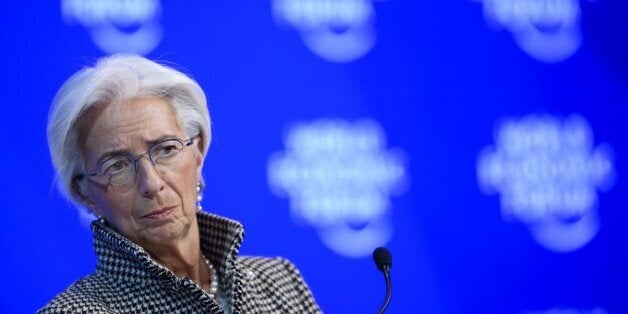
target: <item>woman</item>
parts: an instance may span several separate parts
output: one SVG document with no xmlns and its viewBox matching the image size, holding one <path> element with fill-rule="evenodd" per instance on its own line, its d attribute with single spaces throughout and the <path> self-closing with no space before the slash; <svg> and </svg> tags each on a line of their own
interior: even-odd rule
<svg viewBox="0 0 628 314">
<path fill-rule="evenodd" d="M 182 73 L 138 56 L 116 55 L 99 60 L 95 66 L 81 70 L 66 81 L 55 98 L 49 119 L 48 138 L 52 160 L 65 194 L 77 205 L 85 207 L 99 218 L 92 223 L 98 264 L 95 272 L 76 282 L 39 311 L 43 313 L 106 312 L 145 313 L 307 313 L 320 311 L 311 293 L 296 268 L 283 258 L 237 257 L 244 230 L 238 222 L 203 212 L 200 203 L 203 185 L 202 166 L 211 138 L 209 115 L 206 106 L 205 95 L 197 83 Z"/>
</svg>

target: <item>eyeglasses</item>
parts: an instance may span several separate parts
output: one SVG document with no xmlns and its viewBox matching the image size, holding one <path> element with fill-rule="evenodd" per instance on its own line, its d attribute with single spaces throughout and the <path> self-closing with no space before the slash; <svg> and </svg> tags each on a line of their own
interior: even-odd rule
<svg viewBox="0 0 628 314">
<path fill-rule="evenodd" d="M 76 176 L 80 179 L 84 177 L 94 177 L 94 180 L 102 184 L 109 183 L 116 186 L 120 186 L 129 183 L 135 179 L 137 170 L 137 164 L 140 158 L 147 155 L 149 159 L 156 169 L 163 167 L 167 168 L 175 164 L 181 160 L 182 152 L 184 148 L 193 144 L 195 138 L 191 138 L 186 140 L 176 139 L 167 139 L 156 143 L 150 147 L 146 153 L 138 155 L 128 154 L 120 155 L 109 158 L 102 162 L 97 169 L 89 173 Z"/>
</svg>

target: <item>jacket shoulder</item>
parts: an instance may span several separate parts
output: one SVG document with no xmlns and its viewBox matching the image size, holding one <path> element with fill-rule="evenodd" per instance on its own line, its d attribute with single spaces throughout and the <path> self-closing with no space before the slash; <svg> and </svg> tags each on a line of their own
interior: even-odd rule
<svg viewBox="0 0 628 314">
<path fill-rule="evenodd" d="M 257 295 L 264 295 L 269 304 L 265 304 L 263 308 L 267 309 L 271 312 L 296 313 L 321 313 L 320 309 L 315 301 L 312 293 L 296 266 L 290 261 L 281 257 L 273 257 L 243 256 L 238 259 L 243 274 L 247 279 L 249 288 L 253 290 L 248 292 Z"/>
<path fill-rule="evenodd" d="M 103 299 L 103 286 L 107 285 L 106 280 L 97 275 L 92 274 L 75 282 L 62 292 L 57 295 L 47 304 L 37 312 L 42 314 L 55 313 L 111 313 Z"/>
<path fill-rule="evenodd" d="M 238 257 L 239 264 L 242 265 L 244 270 L 251 276 L 259 276 L 265 279 L 275 282 L 282 279 L 288 279 L 291 281 L 297 281 L 298 284 L 305 284 L 302 276 L 297 267 L 289 260 L 282 257 L 271 257 L 249 256 Z M 285 284 L 291 285 L 286 282 Z"/>
</svg>

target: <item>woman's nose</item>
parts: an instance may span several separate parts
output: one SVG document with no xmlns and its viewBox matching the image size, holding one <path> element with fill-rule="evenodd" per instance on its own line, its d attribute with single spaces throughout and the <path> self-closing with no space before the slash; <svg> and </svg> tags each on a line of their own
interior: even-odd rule
<svg viewBox="0 0 628 314">
<path fill-rule="evenodd" d="M 136 171 L 136 175 L 137 185 L 140 192 L 143 196 L 150 196 L 164 189 L 165 184 L 160 174 L 155 167 L 151 161 L 147 158 L 140 158 L 137 162 Z"/>
</svg>

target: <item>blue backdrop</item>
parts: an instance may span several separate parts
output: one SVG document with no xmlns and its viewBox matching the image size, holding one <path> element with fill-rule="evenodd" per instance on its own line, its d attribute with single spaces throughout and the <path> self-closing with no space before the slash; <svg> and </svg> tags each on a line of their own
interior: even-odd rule
<svg viewBox="0 0 628 314">
<path fill-rule="evenodd" d="M 384 283 L 369 255 L 380 244 L 389 247 L 393 255 L 392 277 L 394 292 L 389 313 L 628 313 L 628 248 L 626 167 L 628 119 L 628 4 L 618 0 L 479 0 L 475 1 L 265 0 L 243 2 L 131 0 L 60 0 L 52 1 L 5 1 L 0 7 L 2 84 L 1 127 L 4 141 L 2 191 L 0 313 L 34 312 L 75 280 L 91 272 L 95 266 L 88 220 L 56 191 L 45 136 L 48 108 L 57 89 L 73 72 L 106 54 L 130 51 L 179 65 L 199 82 L 209 97 L 214 136 L 205 165 L 204 209 L 242 221 L 246 229 L 243 254 L 287 256 L 299 267 L 325 313 L 374 313 L 384 299 Z"/>
</svg>

